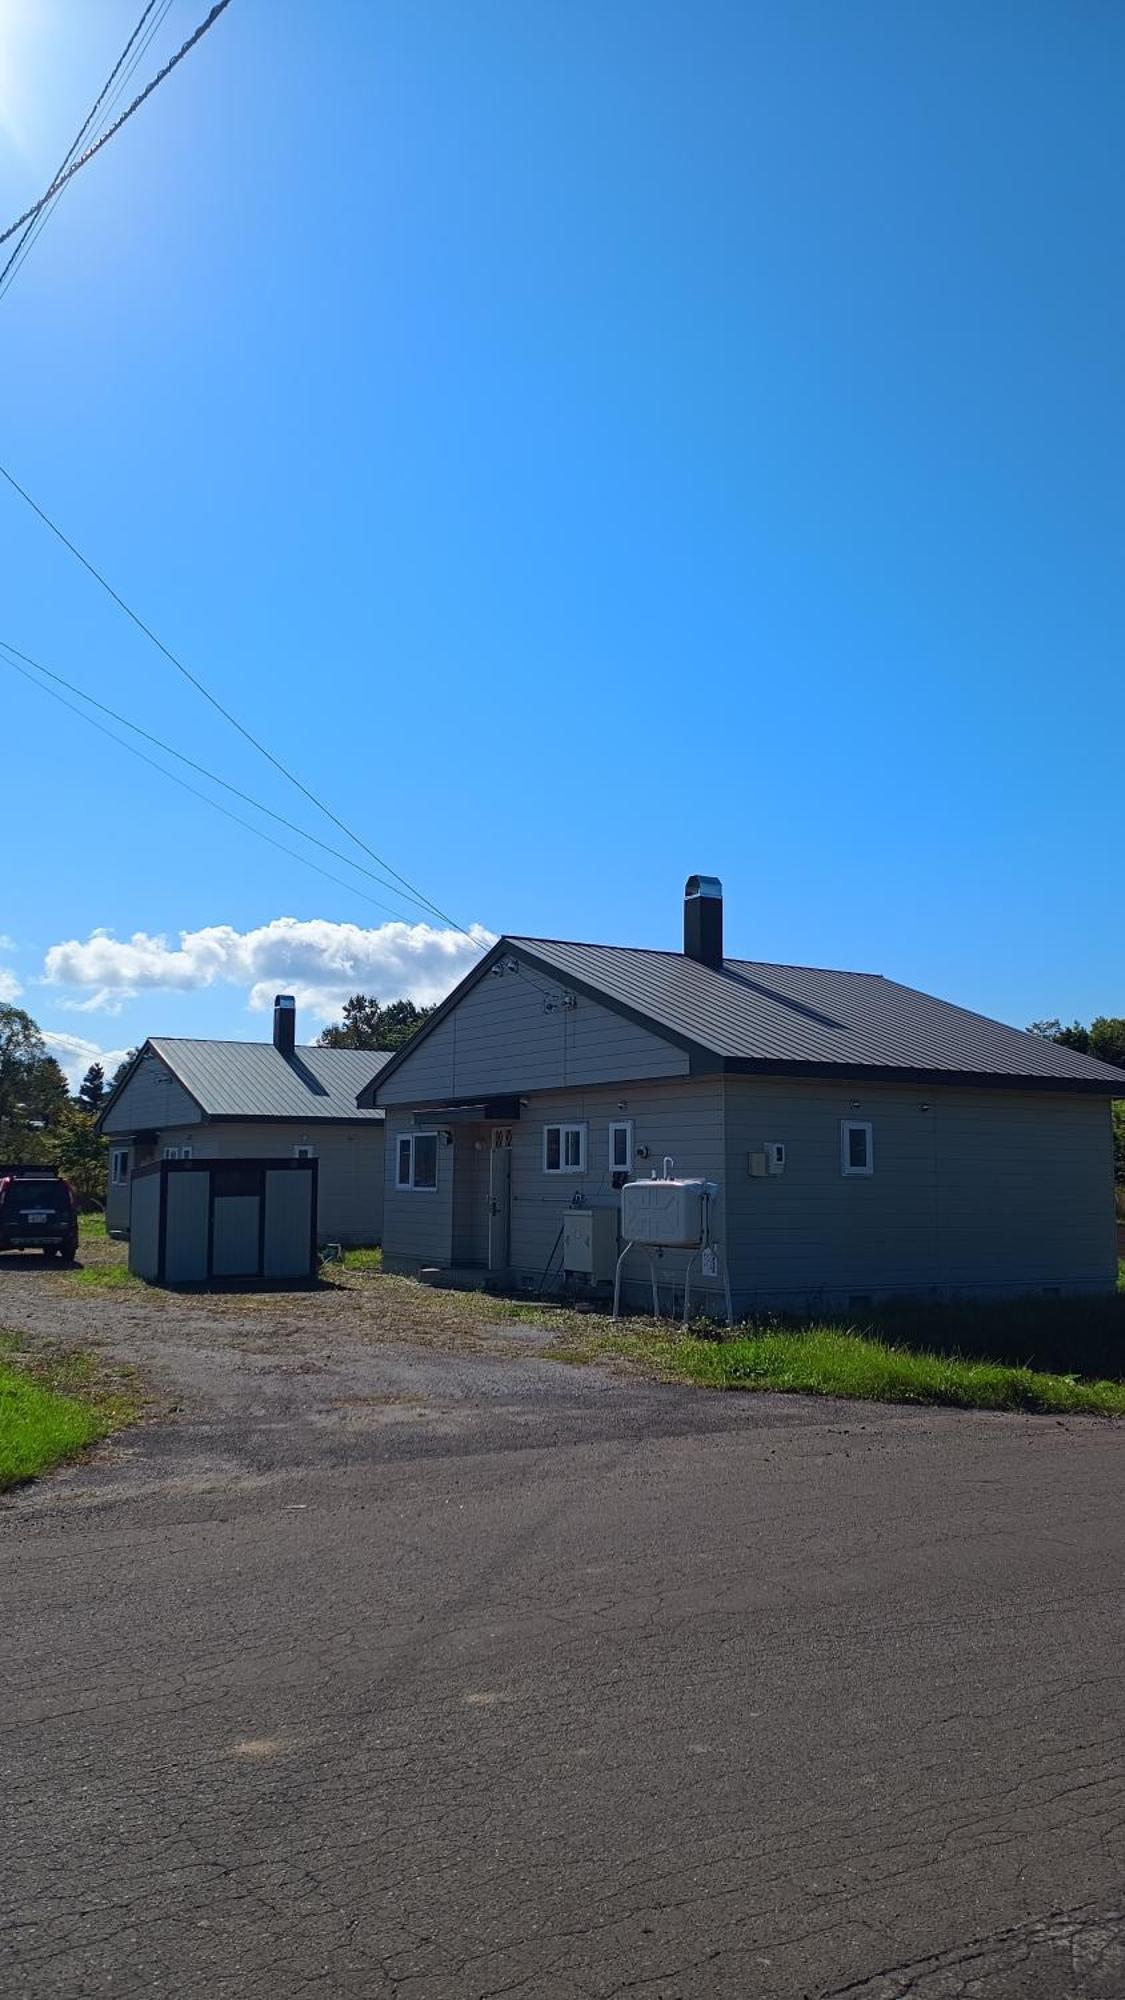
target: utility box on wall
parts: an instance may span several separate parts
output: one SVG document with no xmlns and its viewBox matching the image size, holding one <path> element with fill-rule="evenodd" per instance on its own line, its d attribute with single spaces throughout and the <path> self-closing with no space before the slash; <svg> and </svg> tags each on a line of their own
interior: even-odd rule
<svg viewBox="0 0 1125 2000">
<path fill-rule="evenodd" d="M 131 1183 L 129 1269 L 134 1275 L 161 1285 L 237 1282 L 247 1284 L 309 1281 L 317 1275 L 317 1160 L 311 1159 L 260 1158 L 231 1160 L 205 1158 L 154 1162 L 134 1171 Z"/>
<path fill-rule="evenodd" d="M 614 1275 L 618 1250 L 616 1209 L 588 1207 L 568 1209 L 564 1214 L 562 1266 L 565 1271 L 587 1276 L 595 1282 L 611 1280 Z"/>
</svg>

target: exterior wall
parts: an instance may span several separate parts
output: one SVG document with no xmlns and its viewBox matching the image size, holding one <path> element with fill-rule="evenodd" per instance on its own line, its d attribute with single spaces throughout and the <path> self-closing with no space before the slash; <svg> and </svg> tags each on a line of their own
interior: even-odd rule
<svg viewBox="0 0 1125 2000">
<path fill-rule="evenodd" d="M 134 1131 L 197 1124 L 203 1117 L 198 1106 L 159 1057 L 151 1050 L 138 1064 L 131 1078 L 103 1123 L 104 1134 L 111 1142 L 115 1134 L 131 1135 Z"/>
<path fill-rule="evenodd" d="M 1093 1291 L 1112 1289 L 1115 1277 L 1112 1207 L 1112 1150 L 1108 1106 L 1102 1099 L 1047 1093 L 730 1077 L 725 1080 L 727 1158 L 725 1174 L 736 1312 L 759 1305 L 801 1308 L 897 1293 L 998 1297 L 1046 1289 Z M 848 1117 L 873 1123 L 874 1174 L 849 1178 L 841 1173 L 840 1124 Z M 784 1142 L 786 1169 L 780 1177 L 750 1178 L 747 1156 L 768 1141 Z"/>
<path fill-rule="evenodd" d="M 572 1009 L 546 1004 L 564 992 L 562 981 L 537 972 L 486 976 L 424 1040 L 386 1085 L 377 1086 L 377 1103 L 381 1108 L 538 1090 L 688 1074 L 689 1059 L 683 1050 L 580 995 Z"/>
<path fill-rule="evenodd" d="M 375 1119 L 358 1125 L 325 1125 L 264 1121 L 202 1122 L 162 1128 L 155 1157 L 160 1158 L 165 1147 L 191 1145 L 194 1158 L 292 1158 L 295 1146 L 308 1144 L 319 1163 L 318 1240 L 335 1241 L 347 1246 L 378 1244 L 383 1235 L 383 1125 Z M 109 1191 L 116 1197 L 124 1195 L 122 1219 L 114 1221 L 107 1201 L 107 1227 L 128 1227 L 128 1188 Z"/>
<path fill-rule="evenodd" d="M 677 1176 L 723 1180 L 723 1082 L 717 1077 L 531 1093 L 512 1127 L 511 1263 L 508 1278 L 514 1284 L 538 1285 L 548 1264 L 556 1278 L 561 1268 L 560 1232 L 565 1212 L 578 1195 L 585 1206 L 619 1208 L 609 1162 L 609 1122 L 632 1120 L 634 1148 L 648 1148 L 648 1158 L 634 1158 L 637 1175 L 659 1172 L 665 1155 L 673 1156 Z M 487 1240 L 488 1159 L 492 1126 L 452 1127 L 453 1144 L 439 1145 L 437 1192 L 396 1190 L 394 1183 L 398 1136 L 414 1130 L 412 1109 L 388 1110 L 384 1250 L 387 1268 L 410 1272 L 423 1266 L 483 1262 Z M 587 1126 L 587 1168 L 584 1174 L 547 1174 L 543 1166 L 543 1126 L 557 1122 L 584 1122 Z M 657 1262 L 663 1307 L 681 1301 L 686 1252 L 667 1251 Z M 633 1252 L 623 1270 L 623 1297 L 642 1304 L 652 1297 L 647 1253 Z M 699 1277 L 697 1261 L 692 1284 L 701 1309 L 715 1309 L 718 1294 Z M 721 1242 L 725 1226 L 722 1196 L 712 1211 L 713 1233 Z"/>
</svg>

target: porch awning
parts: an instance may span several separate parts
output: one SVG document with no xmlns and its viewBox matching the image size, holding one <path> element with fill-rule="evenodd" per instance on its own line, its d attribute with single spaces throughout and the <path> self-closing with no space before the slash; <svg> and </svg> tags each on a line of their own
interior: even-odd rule
<svg viewBox="0 0 1125 2000">
<path fill-rule="evenodd" d="M 520 1099 L 516 1096 L 504 1096 L 471 1103 L 446 1104 L 413 1111 L 414 1127 L 431 1127 L 435 1124 L 456 1125 L 488 1122 L 509 1124 L 520 1119 Z"/>
</svg>

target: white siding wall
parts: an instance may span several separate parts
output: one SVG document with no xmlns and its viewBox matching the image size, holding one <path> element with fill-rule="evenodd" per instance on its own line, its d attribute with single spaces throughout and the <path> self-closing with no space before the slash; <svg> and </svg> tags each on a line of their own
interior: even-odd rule
<svg viewBox="0 0 1125 2000">
<path fill-rule="evenodd" d="M 303 1126 L 295 1122 L 240 1122 L 211 1122 L 191 1127 L 171 1127 L 160 1132 L 159 1158 L 165 1146 L 191 1145 L 195 1158 L 292 1157 L 296 1144 L 310 1144 L 319 1164 L 318 1238 L 322 1241 L 338 1241 L 345 1245 L 369 1245 L 382 1240 L 383 1126 L 375 1120 L 361 1126 Z"/>
<path fill-rule="evenodd" d="M 737 1307 L 847 1303 L 849 1297 L 891 1293 L 1011 1294 L 1054 1286 L 1073 1291 L 1109 1289 L 1114 1281 L 1111 1136 L 1106 1102 L 1063 1094 L 732 1077 L 726 1080 L 727 1181 L 732 1273 Z M 840 1124 L 849 1117 L 873 1123 L 875 1171 L 870 1179 L 841 1173 Z M 786 1144 L 786 1171 L 778 1178 L 751 1179 L 747 1156 L 772 1139 Z"/>
<path fill-rule="evenodd" d="M 580 995 L 574 1007 L 547 1009 L 546 1000 L 561 995 L 563 983 L 537 971 L 529 975 L 486 976 L 421 1043 L 398 1072 L 377 1090 L 380 1107 L 565 1087 L 569 1085 L 687 1075 L 689 1064 L 685 1051 Z"/>
<path fill-rule="evenodd" d="M 200 1122 L 201 1114 L 198 1106 L 160 1058 L 150 1051 L 138 1064 L 129 1082 L 107 1116 L 103 1128 L 107 1138 L 146 1129 L 162 1129 L 171 1125 L 182 1126 Z"/>
<path fill-rule="evenodd" d="M 512 1129 L 511 1277 L 514 1283 L 537 1283 L 549 1261 L 556 1275 L 562 1264 L 557 1239 L 566 1209 L 578 1194 L 585 1205 L 620 1208 L 609 1165 L 609 1122 L 626 1119 L 633 1121 L 635 1148 L 648 1148 L 648 1158 L 635 1158 L 635 1173 L 645 1176 L 671 1154 L 678 1176 L 723 1180 L 723 1096 L 720 1078 L 531 1093 Z M 424 1264 L 446 1266 L 459 1261 L 460 1246 L 474 1239 L 482 1257 L 488 1229 L 470 1230 L 467 1206 L 474 1201 L 482 1211 L 487 1198 L 487 1153 L 492 1127 L 455 1128 L 454 1144 L 438 1146 L 438 1192 L 398 1191 L 394 1186 L 397 1135 L 414 1130 L 411 1112 L 388 1112 L 385 1254 L 389 1268 L 414 1272 Z M 581 1122 L 587 1125 L 587 1171 L 582 1174 L 546 1174 L 543 1165 L 543 1134 L 546 1123 Z M 635 1251 L 624 1268 L 624 1295 L 630 1302 L 645 1303 L 651 1296 L 648 1256 Z M 658 1263 L 665 1304 L 671 1303 L 673 1282 L 681 1295 L 686 1253 L 668 1252 Z M 692 1281 L 702 1309 L 716 1293 L 697 1276 Z M 725 1224 L 721 1198 L 711 1219 L 721 1242 Z"/>
</svg>

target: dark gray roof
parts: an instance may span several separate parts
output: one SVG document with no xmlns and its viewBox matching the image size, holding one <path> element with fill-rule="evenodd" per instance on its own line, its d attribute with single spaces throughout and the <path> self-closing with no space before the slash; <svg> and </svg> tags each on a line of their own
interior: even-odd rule
<svg viewBox="0 0 1125 2000">
<path fill-rule="evenodd" d="M 517 937 L 502 940 L 487 962 L 505 948 L 521 952 L 538 965 L 686 1045 L 735 1068 L 814 1073 L 840 1069 L 1050 1086 L 1125 1096 L 1124 1071 L 877 975 L 726 959 L 720 972 L 678 953 Z"/>
<path fill-rule="evenodd" d="M 331 1049 L 309 1046 L 298 1047 L 292 1058 L 285 1058 L 273 1044 L 159 1037 L 146 1044 L 156 1052 L 208 1116 L 226 1118 L 269 1118 L 307 1122 L 322 1120 L 367 1120 L 384 1114 L 357 1110 L 356 1095 L 390 1059 L 389 1053 Z"/>
</svg>

